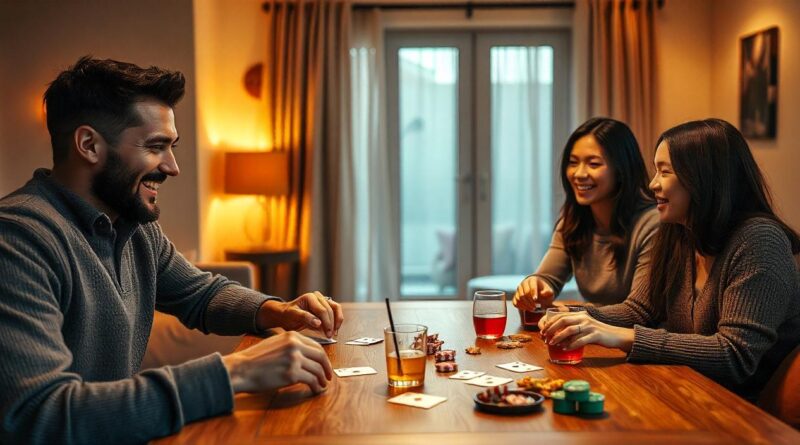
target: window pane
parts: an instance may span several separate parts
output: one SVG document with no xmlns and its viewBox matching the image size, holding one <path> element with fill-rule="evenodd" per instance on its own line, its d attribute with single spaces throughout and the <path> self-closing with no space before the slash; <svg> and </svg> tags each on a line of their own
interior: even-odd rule
<svg viewBox="0 0 800 445">
<path fill-rule="evenodd" d="M 491 118 L 492 188 L 492 266 L 493 274 L 527 274 L 533 271 L 546 250 L 552 231 L 552 140 L 553 118 L 553 48 L 548 46 L 525 47 L 510 46 L 491 48 L 491 92 L 492 114 Z"/>
<path fill-rule="evenodd" d="M 401 295 L 409 296 L 456 295 L 456 212 L 457 192 L 455 179 L 457 172 L 458 49 L 454 48 L 402 48 L 399 52 L 399 108 L 401 227 Z"/>
</svg>

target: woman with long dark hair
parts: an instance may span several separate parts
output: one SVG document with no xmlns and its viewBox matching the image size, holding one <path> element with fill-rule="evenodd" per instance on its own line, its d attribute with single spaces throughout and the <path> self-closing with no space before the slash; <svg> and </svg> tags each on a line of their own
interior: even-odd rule
<svg viewBox="0 0 800 445">
<path fill-rule="evenodd" d="M 667 131 L 659 139 L 655 156 L 656 174 L 650 185 L 656 196 L 661 224 L 653 250 L 648 283 L 634 290 L 624 303 L 602 307 L 587 306 L 586 312 L 566 312 L 542 321 L 540 327 L 547 343 L 560 345 L 568 350 L 595 343 L 628 351 L 628 361 L 688 365 L 747 398 L 754 399 L 781 361 L 800 341 L 800 275 L 793 255 L 800 252 L 800 237 L 775 214 L 765 181 L 742 134 L 729 123 L 716 119 L 687 122 Z"/>
<path fill-rule="evenodd" d="M 636 139 L 627 125 L 617 120 L 599 117 L 590 119 L 574 131 L 568 140 L 563 151 L 560 171 L 562 184 L 566 197 L 550 246 L 536 272 L 528 277 L 519 285 L 513 301 L 515 307 L 531 311 L 538 305 L 548 307 L 569 278 L 574 275 L 581 294 L 586 300 L 598 304 L 611 304 L 623 301 L 636 283 L 646 279 L 651 244 L 658 226 L 658 218 L 652 193 L 647 186 L 647 172 Z"/>
</svg>

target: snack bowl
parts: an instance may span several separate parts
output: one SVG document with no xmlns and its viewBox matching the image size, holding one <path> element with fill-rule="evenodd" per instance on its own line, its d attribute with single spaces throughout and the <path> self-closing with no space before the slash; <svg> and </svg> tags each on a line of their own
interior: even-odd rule
<svg viewBox="0 0 800 445">
<path fill-rule="evenodd" d="M 495 414 L 512 415 L 525 414 L 535 412 L 541 409 L 541 404 L 546 398 L 540 394 L 531 391 L 519 390 L 509 390 L 502 387 L 494 387 L 478 393 L 473 398 L 477 409 L 483 412 Z M 512 400 L 519 402 L 525 401 L 525 403 L 517 404 L 511 404 L 506 401 L 508 396 L 511 396 Z M 486 394 L 493 393 L 491 397 L 487 400 Z"/>
</svg>

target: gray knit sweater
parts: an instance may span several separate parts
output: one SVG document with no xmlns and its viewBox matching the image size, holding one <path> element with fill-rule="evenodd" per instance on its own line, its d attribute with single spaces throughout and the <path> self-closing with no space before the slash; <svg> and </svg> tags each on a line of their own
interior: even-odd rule
<svg viewBox="0 0 800 445">
<path fill-rule="evenodd" d="M 693 299 L 690 264 L 686 267 L 684 288 L 678 297 L 668 302 L 664 316 L 657 318 L 657 312 L 648 297 L 646 285 L 635 289 L 624 303 L 602 307 L 587 306 L 589 313 L 598 320 L 614 325 L 634 328 L 635 337 L 628 361 L 687 365 L 734 391 L 752 400 L 763 387 L 779 363 L 800 341 L 800 278 L 787 237 L 776 223 L 766 218 L 750 218 L 732 234 L 722 252 L 716 257 L 704 288 Z"/>
<path fill-rule="evenodd" d="M 552 287 L 556 295 L 560 293 L 565 283 L 574 274 L 581 296 L 588 302 L 602 305 L 619 303 L 625 300 L 631 289 L 647 279 L 652 242 L 659 225 L 658 212 L 652 205 L 634 217 L 625 256 L 621 264 L 613 265 L 613 251 L 610 247 L 609 236 L 594 234 L 592 243 L 579 261 L 571 257 L 566 252 L 560 226 L 555 230 L 550 246 L 534 275 L 540 277 Z"/>
<path fill-rule="evenodd" d="M 177 432 L 187 422 L 232 411 L 233 395 L 229 377 L 218 353 L 183 364 L 139 372 L 156 308 L 178 317 L 188 327 L 221 334 L 238 334 L 256 331 L 255 315 L 259 306 L 269 298 L 220 277 L 199 271 L 184 259 L 155 223 L 140 225 L 119 220 L 113 226 L 107 216 L 51 179 L 47 170 L 39 169 L 25 186 L 0 201 L 0 443 L 136 443 Z"/>
</svg>

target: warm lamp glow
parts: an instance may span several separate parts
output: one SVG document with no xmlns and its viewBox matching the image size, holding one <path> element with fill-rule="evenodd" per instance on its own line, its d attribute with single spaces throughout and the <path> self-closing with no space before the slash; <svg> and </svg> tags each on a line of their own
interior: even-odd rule
<svg viewBox="0 0 800 445">
<path fill-rule="evenodd" d="M 271 152 L 225 152 L 225 179 L 224 184 L 226 194 L 239 194 L 271 196 L 286 195 L 289 191 L 289 181 L 288 152 L 269 151 Z"/>
</svg>

